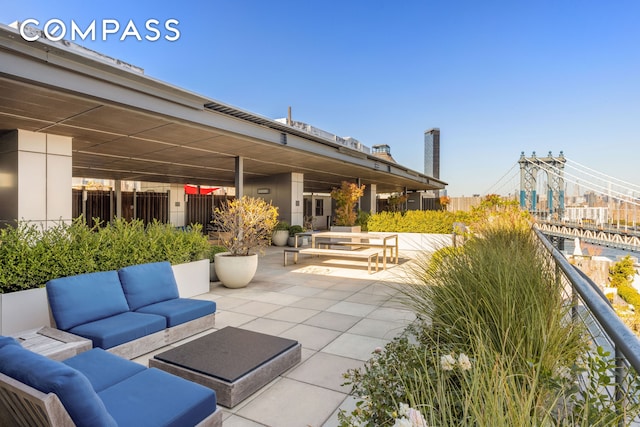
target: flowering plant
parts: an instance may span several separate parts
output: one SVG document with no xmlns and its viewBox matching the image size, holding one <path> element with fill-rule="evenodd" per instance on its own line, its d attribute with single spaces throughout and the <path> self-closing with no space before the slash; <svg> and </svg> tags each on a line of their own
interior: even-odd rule
<svg viewBox="0 0 640 427">
<path fill-rule="evenodd" d="M 427 423 L 424 417 L 419 410 L 412 408 L 408 404 L 401 403 L 398 413 L 399 413 L 399 418 L 395 418 L 395 422 L 393 427 L 428 427 Z"/>
</svg>

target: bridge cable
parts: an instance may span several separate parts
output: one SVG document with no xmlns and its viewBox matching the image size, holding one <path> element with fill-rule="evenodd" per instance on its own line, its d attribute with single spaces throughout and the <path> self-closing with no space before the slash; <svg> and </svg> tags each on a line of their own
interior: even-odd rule
<svg viewBox="0 0 640 427">
<path fill-rule="evenodd" d="M 580 177 L 574 175 L 566 172 L 561 173 L 560 169 L 540 159 L 537 160 L 547 166 L 549 169 L 544 168 L 548 172 L 556 176 L 561 178 L 566 182 L 570 182 L 577 185 L 581 185 L 600 194 L 609 196 L 616 200 L 622 201 L 633 205 L 640 206 L 640 202 L 630 199 L 628 195 L 615 190 L 611 190 L 605 187 L 595 183 L 587 181 L 585 186 L 585 181 L 579 182 Z M 536 163 L 527 158 L 526 160 L 536 166 Z M 566 178 L 567 175 L 576 179 L 576 181 Z M 612 192 L 617 195 L 613 197 Z M 591 187 L 588 185 L 591 184 Z"/>
<path fill-rule="evenodd" d="M 605 178 L 610 179 L 617 181 L 626 186 L 636 187 L 640 191 L 640 185 L 634 184 L 612 176 L 603 173 L 589 167 L 581 164 L 575 160 L 571 160 L 565 157 L 569 161 L 583 168 L 596 173 L 604 176 Z M 572 165 L 568 163 L 566 164 L 579 171 L 579 169 Z M 594 176 L 585 172 L 585 174 L 598 178 Z"/>
<path fill-rule="evenodd" d="M 490 191 L 505 178 L 508 174 L 512 172 L 512 171 L 518 164 L 517 162 L 512 165 L 512 166 L 507 172 L 492 185 L 482 194 L 486 194 L 484 195 L 490 194 Z"/>
</svg>

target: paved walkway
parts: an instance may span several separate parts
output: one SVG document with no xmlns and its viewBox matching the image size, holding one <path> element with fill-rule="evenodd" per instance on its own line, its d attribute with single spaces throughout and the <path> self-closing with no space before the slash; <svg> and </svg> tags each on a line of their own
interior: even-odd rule
<svg viewBox="0 0 640 427">
<path fill-rule="evenodd" d="M 224 409 L 224 427 L 252 427 L 261 426 L 284 427 L 329 427 L 338 425 L 338 408 L 353 409 L 355 400 L 347 396 L 349 389 L 342 386 L 344 372 L 351 368 L 361 367 L 377 347 L 382 347 L 416 317 L 398 301 L 392 284 L 402 283 L 403 271 L 413 254 L 401 252 L 400 265 L 389 265 L 387 270 L 368 275 L 366 262 L 350 259 L 313 258 L 301 256 L 298 264 L 283 265 L 283 248 L 270 247 L 260 260 L 257 275 L 245 289 L 228 289 L 217 283 L 212 283 L 210 292 L 196 298 L 215 300 L 217 304 L 216 329 L 232 326 L 298 340 L 302 345 L 302 361 L 243 402 L 232 409 Z M 153 354 L 165 351 L 167 347 L 135 360 L 144 364 Z"/>
</svg>

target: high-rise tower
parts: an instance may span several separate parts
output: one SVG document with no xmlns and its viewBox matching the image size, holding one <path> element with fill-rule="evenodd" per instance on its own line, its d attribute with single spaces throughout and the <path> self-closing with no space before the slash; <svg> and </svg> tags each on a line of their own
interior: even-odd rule
<svg viewBox="0 0 640 427">
<path fill-rule="evenodd" d="M 440 178 L 440 128 L 433 128 L 424 132 L 424 174 L 431 177 L 438 179 Z"/>
</svg>

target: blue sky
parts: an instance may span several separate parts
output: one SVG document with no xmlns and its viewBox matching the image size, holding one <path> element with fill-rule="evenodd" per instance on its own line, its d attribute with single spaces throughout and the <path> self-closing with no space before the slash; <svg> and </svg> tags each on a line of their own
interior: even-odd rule
<svg viewBox="0 0 640 427">
<path fill-rule="evenodd" d="M 146 19 L 177 19 L 181 37 L 176 42 L 127 40 L 85 41 L 79 44 L 144 68 L 147 75 L 269 118 L 283 118 L 291 105 L 294 118 L 341 136 L 352 136 L 367 145 L 388 144 L 396 161 L 417 171 L 423 171 L 423 131 L 437 126 L 441 131 L 441 179 L 449 183 L 448 193 L 455 196 L 487 192 L 517 161 L 521 151 L 542 153 L 563 151 L 568 158 L 621 179 L 640 184 L 639 156 L 640 136 L 640 5 L 636 0 L 604 1 L 577 0 L 501 1 L 454 0 L 424 1 L 327 0 L 319 1 L 127 1 L 113 0 L 106 2 L 31 0 L 11 1 L 1 0 L 0 23 L 35 18 L 43 22 L 53 18 L 85 25 L 92 20 L 116 19 L 123 24 L 132 18 L 143 34 Z"/>
</svg>

